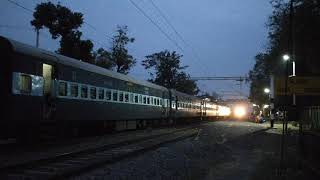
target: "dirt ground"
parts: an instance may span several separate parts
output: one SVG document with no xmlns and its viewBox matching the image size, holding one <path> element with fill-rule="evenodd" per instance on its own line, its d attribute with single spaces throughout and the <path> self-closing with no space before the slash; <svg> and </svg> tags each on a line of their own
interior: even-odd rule
<svg viewBox="0 0 320 180">
<path fill-rule="evenodd" d="M 290 129 L 289 135 L 286 139 L 287 145 L 283 162 L 281 167 L 280 159 L 281 131 L 279 127 L 272 129 L 268 128 L 269 124 L 259 124 L 243 122 L 222 121 L 204 124 L 200 129 L 198 136 L 181 141 L 169 144 L 143 154 L 123 160 L 114 164 L 106 165 L 92 171 L 83 173 L 69 179 L 122 179 L 194 179 L 231 179 L 315 179 L 319 179 L 311 169 L 304 165 L 300 166 L 297 156 L 297 135 L 293 129 Z"/>
</svg>

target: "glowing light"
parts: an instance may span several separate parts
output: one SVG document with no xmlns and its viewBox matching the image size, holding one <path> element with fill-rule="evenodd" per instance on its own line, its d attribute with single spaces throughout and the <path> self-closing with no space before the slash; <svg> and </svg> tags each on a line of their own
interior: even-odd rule
<svg viewBox="0 0 320 180">
<path fill-rule="evenodd" d="M 270 93 L 270 89 L 269 88 L 265 88 L 264 91 L 267 95 L 268 94 Z"/>
<path fill-rule="evenodd" d="M 283 56 L 283 60 L 286 61 L 290 60 L 290 56 L 286 54 L 284 55 Z"/>
<path fill-rule="evenodd" d="M 219 107 L 218 112 L 220 116 L 230 116 L 231 112 L 230 108 L 226 107 Z"/>
<path fill-rule="evenodd" d="M 239 118 L 243 118 L 246 114 L 246 110 L 245 107 L 241 106 L 238 106 L 234 108 L 234 113 L 235 117 Z"/>
<path fill-rule="evenodd" d="M 269 108 L 269 105 L 264 105 L 263 108 L 265 109 Z"/>
<path fill-rule="evenodd" d="M 257 104 L 253 104 L 253 107 L 257 107 L 258 105 Z"/>
</svg>

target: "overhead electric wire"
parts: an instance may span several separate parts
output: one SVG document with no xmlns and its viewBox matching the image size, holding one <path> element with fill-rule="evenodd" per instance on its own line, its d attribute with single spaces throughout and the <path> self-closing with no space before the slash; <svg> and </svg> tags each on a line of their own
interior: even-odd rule
<svg viewBox="0 0 320 180">
<path fill-rule="evenodd" d="M 170 21 L 162 11 L 153 1 L 153 0 L 148 1 L 151 2 L 152 6 L 158 11 L 161 16 L 166 22 L 173 30 L 177 36 L 178 36 L 180 40 L 184 42 L 186 45 L 188 44 L 184 39 L 182 36 L 176 29 Z"/>
<path fill-rule="evenodd" d="M 153 20 L 147 13 L 132 0 L 129 0 L 134 7 L 139 10 L 139 12 L 143 14 L 152 24 L 156 26 L 161 33 L 165 35 L 165 37 L 169 40 L 179 49 L 183 52 L 184 52 L 183 48 L 181 48 L 181 46 L 173 39 L 158 25 L 158 23 Z"/>
<path fill-rule="evenodd" d="M 197 62 L 202 64 L 201 67 L 201 69 L 205 71 L 203 72 L 207 72 L 208 71 L 207 66 L 204 65 L 201 62 L 201 59 L 194 47 L 184 39 L 182 35 L 178 31 L 175 27 L 170 21 L 165 14 L 156 3 L 152 0 L 148 0 L 153 7 L 158 13 L 164 19 L 166 23 L 173 31 L 176 35 L 186 47 L 189 47 L 191 51 L 192 57 L 198 60 L 199 61 Z"/>
<path fill-rule="evenodd" d="M 30 12 L 33 13 L 33 10 L 30 9 L 25 7 L 26 6 L 23 6 L 17 2 L 12 0 L 6 0 L 9 2 L 21 8 L 25 9 L 25 10 Z"/>
</svg>

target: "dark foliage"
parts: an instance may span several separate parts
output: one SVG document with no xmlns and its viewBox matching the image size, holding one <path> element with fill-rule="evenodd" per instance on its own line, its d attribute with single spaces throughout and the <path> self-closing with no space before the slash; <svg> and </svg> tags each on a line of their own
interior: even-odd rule
<svg viewBox="0 0 320 180">
<path fill-rule="evenodd" d="M 133 57 L 133 56 L 129 54 L 126 46 L 130 43 L 132 43 L 136 40 L 134 38 L 130 38 L 128 35 L 128 27 L 126 26 L 120 27 L 122 26 L 118 26 L 118 28 L 116 32 L 116 34 L 113 38 L 111 51 L 110 56 L 110 58 L 116 71 L 120 73 L 127 74 L 131 68 L 135 65 L 136 61 Z"/>
<path fill-rule="evenodd" d="M 91 63 L 94 63 L 94 58 L 92 54 L 93 44 L 90 40 L 81 40 L 82 33 L 77 30 L 83 23 L 83 14 L 77 12 L 73 12 L 69 9 L 59 4 L 56 5 L 50 2 L 41 3 L 36 6 L 34 14 L 33 13 L 34 18 L 30 23 L 38 30 L 43 29 L 44 27 L 49 29 L 53 39 L 61 37 L 60 42 L 60 47 L 58 53 L 74 58 Z"/>
<path fill-rule="evenodd" d="M 149 72 L 151 77 L 150 81 L 156 84 L 169 88 L 175 89 L 182 92 L 193 95 L 198 94 L 199 90 L 195 82 L 191 80 L 189 75 L 182 71 L 188 66 L 180 66 L 180 60 L 182 56 L 174 52 L 170 52 L 166 50 L 161 52 L 146 56 L 146 59 L 141 64 L 147 69 L 153 69 L 155 73 Z"/>
<path fill-rule="evenodd" d="M 256 57 L 256 63 L 254 67 L 250 72 L 251 86 L 251 90 L 250 94 L 251 100 L 257 103 L 263 103 L 267 100 L 266 95 L 263 94 L 263 89 L 267 86 L 269 86 L 269 75 L 272 74 L 279 76 L 284 76 L 286 67 L 284 62 L 282 60 L 282 55 L 286 53 L 290 53 L 290 49 L 293 49 L 294 57 L 292 57 L 296 62 L 296 73 L 300 76 L 309 76 L 320 75 L 319 47 L 320 33 L 320 1 L 310 0 L 293 0 L 294 12 L 292 25 L 290 19 L 290 5 L 288 1 L 280 0 L 272 0 L 271 2 L 273 6 L 273 13 L 269 18 L 267 25 L 269 32 L 269 45 L 265 53 L 259 53 Z"/>
</svg>

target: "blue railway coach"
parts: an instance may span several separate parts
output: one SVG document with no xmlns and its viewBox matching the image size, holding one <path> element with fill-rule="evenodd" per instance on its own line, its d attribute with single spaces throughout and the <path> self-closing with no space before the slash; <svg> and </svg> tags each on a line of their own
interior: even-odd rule
<svg viewBox="0 0 320 180">
<path fill-rule="evenodd" d="M 203 118 L 206 114 L 201 99 L 144 81 L 137 80 L 129 76 L 110 71 L 100 67 L 24 44 L 4 37 L 0 37 L 1 60 L 0 69 L 1 74 L 0 78 L 1 86 L 0 90 L 1 100 L 0 138 L 30 138 L 30 136 L 40 135 L 44 132 L 54 131 L 59 134 L 71 133 L 76 134 L 83 130 L 90 131 L 100 131 L 133 129 L 142 128 L 151 125 L 173 124 L 176 120 Z"/>
</svg>

